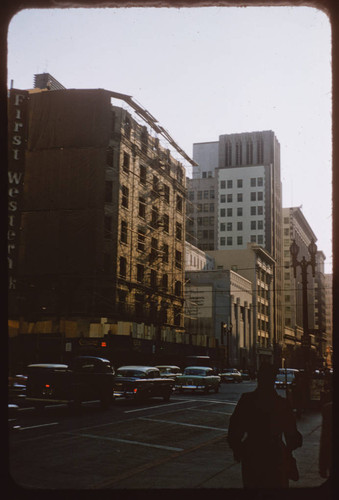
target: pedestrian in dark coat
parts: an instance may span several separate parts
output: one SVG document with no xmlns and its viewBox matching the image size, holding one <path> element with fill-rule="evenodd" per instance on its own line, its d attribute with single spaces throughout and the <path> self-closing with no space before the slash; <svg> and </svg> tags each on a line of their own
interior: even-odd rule
<svg viewBox="0 0 339 500">
<path fill-rule="evenodd" d="M 275 390 L 274 385 L 276 371 L 272 365 L 264 362 L 258 372 L 258 385 L 256 390 L 242 395 L 230 419 L 228 431 L 228 442 L 233 451 L 235 460 L 241 461 L 243 485 L 246 488 L 288 488 L 290 479 L 298 480 L 298 471 L 291 451 L 302 445 L 302 437 L 297 429 L 295 417 L 291 407 L 287 400 L 279 396 Z M 284 435 L 285 443 L 282 438 Z"/>
</svg>

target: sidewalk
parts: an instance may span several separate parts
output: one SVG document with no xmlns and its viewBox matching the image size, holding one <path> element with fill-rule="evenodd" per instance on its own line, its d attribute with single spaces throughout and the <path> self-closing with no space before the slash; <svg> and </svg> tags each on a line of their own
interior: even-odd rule
<svg viewBox="0 0 339 500">
<path fill-rule="evenodd" d="M 297 426 L 303 437 L 303 446 L 292 453 L 296 457 L 300 480 L 296 482 L 292 481 L 289 482 L 290 488 L 311 488 L 321 486 L 326 480 L 321 478 L 318 471 L 318 459 L 322 417 L 319 410 L 309 410 L 297 419 Z M 200 487 L 207 488 L 242 488 L 241 469 L 241 464 L 234 462 L 232 458 L 227 464 L 224 464 L 223 470 L 203 483 Z"/>
</svg>

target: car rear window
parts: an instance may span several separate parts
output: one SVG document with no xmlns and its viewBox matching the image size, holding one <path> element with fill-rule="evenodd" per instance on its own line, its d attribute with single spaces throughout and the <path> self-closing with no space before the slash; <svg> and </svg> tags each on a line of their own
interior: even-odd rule
<svg viewBox="0 0 339 500">
<path fill-rule="evenodd" d="M 118 370 L 117 373 L 117 377 L 131 377 L 142 378 L 146 378 L 146 373 L 142 372 L 143 371 L 131 370 Z"/>
</svg>

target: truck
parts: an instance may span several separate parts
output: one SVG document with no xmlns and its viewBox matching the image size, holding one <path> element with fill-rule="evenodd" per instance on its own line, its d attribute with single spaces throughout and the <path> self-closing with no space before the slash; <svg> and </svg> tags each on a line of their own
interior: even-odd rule
<svg viewBox="0 0 339 500">
<path fill-rule="evenodd" d="M 114 370 L 109 360 L 103 358 L 92 356 L 78 356 L 69 364 L 43 363 L 31 364 L 27 366 L 26 400 L 30 402 L 39 410 L 43 409 L 47 404 L 60 403 L 65 403 L 72 407 L 78 408 L 82 402 L 91 401 L 100 401 L 102 409 L 107 409 L 113 400 Z"/>
</svg>

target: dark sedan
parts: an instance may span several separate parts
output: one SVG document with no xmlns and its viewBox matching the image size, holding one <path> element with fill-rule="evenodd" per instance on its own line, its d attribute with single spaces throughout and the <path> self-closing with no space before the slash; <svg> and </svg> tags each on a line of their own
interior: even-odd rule
<svg viewBox="0 0 339 500">
<path fill-rule="evenodd" d="M 162 397 L 164 401 L 168 401 L 172 393 L 175 381 L 171 378 L 161 377 L 159 369 L 155 367 L 130 365 L 131 366 L 121 366 L 116 372 L 114 383 L 114 398 L 130 398 L 138 400 L 142 400 L 154 397 Z"/>
</svg>

